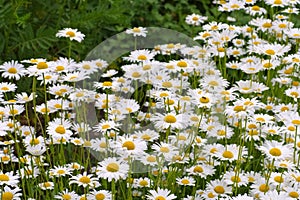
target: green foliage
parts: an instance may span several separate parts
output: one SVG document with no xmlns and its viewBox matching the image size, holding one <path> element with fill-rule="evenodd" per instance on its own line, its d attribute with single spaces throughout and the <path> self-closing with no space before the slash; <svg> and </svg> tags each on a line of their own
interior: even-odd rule
<svg viewBox="0 0 300 200">
<path fill-rule="evenodd" d="M 87 36 L 82 43 L 74 42 L 72 48 L 73 51 L 72 56 L 78 61 L 84 59 L 88 52 L 105 39 L 127 29 L 134 26 L 155 27 L 160 27 L 167 28 L 191 35 L 196 34 L 202 27 L 191 27 L 185 23 L 185 17 L 191 13 L 195 13 L 209 16 L 210 19 L 220 19 L 221 13 L 217 11 L 217 8 L 211 9 L 211 1 L 207 0 L 197 2 L 186 0 L 135 0 L 131 1 L 125 0 L 56 0 L 49 1 L 31 0 L 0 0 L 0 62 L 11 60 L 19 60 L 42 57 L 51 60 L 61 56 L 66 57 L 68 53 L 67 40 L 56 38 L 55 35 L 57 31 L 67 27 L 72 28 L 76 28 Z"/>
</svg>

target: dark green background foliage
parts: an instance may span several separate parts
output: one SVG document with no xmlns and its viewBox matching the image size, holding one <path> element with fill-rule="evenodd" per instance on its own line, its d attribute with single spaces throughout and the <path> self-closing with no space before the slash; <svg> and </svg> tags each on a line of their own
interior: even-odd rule
<svg viewBox="0 0 300 200">
<path fill-rule="evenodd" d="M 73 55 L 77 61 L 84 59 L 86 54 L 104 39 L 134 26 L 155 27 L 161 27 L 168 28 L 189 34 L 189 26 L 184 23 L 186 15 L 193 13 L 212 16 L 216 15 L 216 10 L 210 9 L 210 1 L 206 0 L 195 3 L 191 3 L 194 1 L 182 0 L 99 0 L 48 0 L 44 1 L 38 0 L 0 0 L 0 51 L 1 53 L 0 62 L 11 60 L 20 60 L 32 58 L 46 58 L 50 60 L 54 58 L 67 55 L 67 39 L 59 39 L 54 36 L 60 30 L 67 27 L 72 28 L 76 28 L 87 36 L 82 43 L 73 42 Z"/>
<path fill-rule="evenodd" d="M 66 58 L 68 46 L 67 39 L 64 38 L 60 39 L 55 37 L 56 32 L 64 28 L 76 28 L 87 36 L 82 43 L 72 42 L 73 57 L 76 61 L 83 60 L 89 51 L 107 38 L 125 30 L 136 26 L 151 27 L 160 27 L 167 28 L 181 32 L 193 37 L 201 30 L 201 27 L 192 27 L 185 23 L 185 17 L 190 14 L 195 13 L 208 17 L 208 21 L 226 22 L 226 16 L 234 16 L 237 20 L 236 25 L 244 25 L 252 18 L 241 11 L 235 11 L 231 13 L 223 12 L 218 12 L 218 5 L 212 4 L 212 0 L 203 0 L 199 1 L 187 0 L 43 0 L 0 0 L 0 63 L 10 60 L 20 60 L 32 58 L 46 58 L 49 60 L 62 56 Z M 299 16 L 293 16 L 294 22 L 297 26 L 300 24 Z"/>
</svg>

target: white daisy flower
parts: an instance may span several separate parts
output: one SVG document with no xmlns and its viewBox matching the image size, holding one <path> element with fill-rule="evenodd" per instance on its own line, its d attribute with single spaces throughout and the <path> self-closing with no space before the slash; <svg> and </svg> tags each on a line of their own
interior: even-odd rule
<svg viewBox="0 0 300 200">
<path fill-rule="evenodd" d="M 135 27 L 131 29 L 127 29 L 126 32 L 128 34 L 132 34 L 134 37 L 139 36 L 146 37 L 147 32 L 148 32 L 146 28 L 142 27 Z"/>
<path fill-rule="evenodd" d="M 2 77 L 6 78 L 19 80 L 20 78 L 21 77 L 25 75 L 25 69 L 23 65 L 23 64 L 18 63 L 18 61 L 10 61 L 3 63 L 0 67 L 0 71 L 2 71 Z"/>
<path fill-rule="evenodd" d="M 120 179 L 124 179 L 128 176 L 127 175 L 129 169 L 129 165 L 118 159 L 114 157 L 110 157 L 98 163 L 99 165 L 99 170 L 97 173 L 98 177 L 101 178 L 107 179 L 110 183 L 113 179 L 116 181 L 117 181 Z"/>
<path fill-rule="evenodd" d="M 85 35 L 80 32 L 76 29 L 68 28 L 64 28 L 66 29 L 61 30 L 60 29 L 56 35 L 56 37 L 64 37 L 69 38 L 72 42 L 72 40 L 76 40 L 76 41 L 80 42 L 84 39 Z"/>
</svg>

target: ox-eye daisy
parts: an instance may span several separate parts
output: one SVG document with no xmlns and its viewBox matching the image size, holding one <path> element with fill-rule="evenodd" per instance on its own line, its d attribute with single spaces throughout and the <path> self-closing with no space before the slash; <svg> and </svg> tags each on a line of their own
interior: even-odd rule
<svg viewBox="0 0 300 200">
<path fill-rule="evenodd" d="M 158 188 L 156 192 L 156 190 L 150 190 L 149 192 L 150 194 L 146 196 L 148 200 L 170 200 L 175 199 L 178 197 L 173 194 L 170 193 L 172 192 L 167 189 L 164 189 Z"/>
<path fill-rule="evenodd" d="M 76 29 L 68 28 L 64 28 L 66 29 L 60 30 L 59 31 L 56 35 L 56 37 L 64 37 L 69 38 L 72 42 L 72 40 L 76 40 L 76 41 L 80 42 L 84 39 L 85 35 L 81 33 L 81 32 Z"/>
<path fill-rule="evenodd" d="M 155 114 L 151 120 L 154 122 L 155 126 L 159 129 L 164 128 L 162 129 L 166 129 L 170 127 L 174 129 L 175 128 L 180 129 L 184 127 L 183 119 L 183 115 L 182 114 L 168 113 L 164 114 L 158 113 L 156 114 Z"/>
<path fill-rule="evenodd" d="M 262 151 L 263 155 L 264 153 L 268 159 L 273 160 L 273 159 L 278 160 L 290 159 L 292 155 L 292 149 L 293 149 L 290 145 L 286 144 L 281 143 L 283 142 L 271 141 L 266 141 L 263 145 L 259 147 L 259 150 Z"/>
<path fill-rule="evenodd" d="M 98 163 L 99 165 L 99 170 L 97 173 L 98 177 L 101 178 L 107 179 L 110 183 L 113 180 L 117 181 L 117 180 L 121 179 L 125 179 L 127 175 L 127 173 L 129 169 L 129 165 L 118 159 L 114 157 L 110 158 L 110 157 Z"/>
<path fill-rule="evenodd" d="M 128 34 L 132 34 L 134 37 L 139 36 L 146 37 L 147 32 L 146 28 L 142 27 L 135 27 L 131 29 L 127 29 L 126 32 Z"/>
<path fill-rule="evenodd" d="M 21 77 L 25 75 L 25 70 L 24 66 L 16 61 L 10 61 L 3 63 L 0 67 L 0 71 L 2 71 L 2 77 L 6 78 L 19 80 L 20 78 Z"/>
<path fill-rule="evenodd" d="M 0 190 L 1 198 L 3 200 L 20 200 L 22 195 L 23 194 L 19 192 L 23 191 L 18 187 L 17 187 L 13 189 L 9 188 L 11 187 L 6 186 Z"/>
<path fill-rule="evenodd" d="M 87 172 L 82 173 L 84 174 L 79 174 L 75 176 L 72 176 L 70 180 L 72 180 L 69 183 L 70 185 L 75 183 L 76 184 L 79 186 L 87 187 L 88 186 L 93 188 L 93 186 L 94 188 L 96 184 L 97 186 L 97 180 L 99 180 L 95 177 L 91 177 L 94 175 L 90 174 L 87 174 Z M 98 184 L 99 186 L 99 183 Z"/>
</svg>

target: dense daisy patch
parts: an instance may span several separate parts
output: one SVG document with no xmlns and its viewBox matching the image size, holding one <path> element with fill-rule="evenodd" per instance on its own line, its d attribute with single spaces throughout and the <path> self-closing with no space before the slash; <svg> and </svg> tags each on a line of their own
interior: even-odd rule
<svg viewBox="0 0 300 200">
<path fill-rule="evenodd" d="M 2 200 L 23 199 L 89 199 L 139 199 L 162 200 L 181 199 L 185 200 L 214 199 L 242 200 L 253 199 L 299 199 L 300 193 L 300 151 L 299 129 L 300 123 L 299 105 L 300 91 L 299 73 L 300 55 L 299 49 L 300 29 L 295 26 L 293 19 L 299 12 L 299 1 L 275 0 L 215 1 L 220 12 L 240 12 L 251 16 L 251 20 L 243 26 L 234 25 L 237 19 L 230 17 L 228 23 L 212 21 L 207 17 L 196 14 L 186 15 L 186 23 L 200 30 L 193 39 L 200 43 L 196 47 L 180 43 L 158 44 L 151 49 L 136 49 L 121 57 L 120 71 L 111 68 L 109 63 L 102 59 L 86 61 L 75 61 L 71 55 L 71 42 L 81 42 L 86 36 L 76 29 L 68 28 L 59 31 L 56 35 L 69 41 L 69 57 L 50 60 L 35 58 L 19 61 L 7 61 L 0 65 L 1 82 L 0 87 L 0 192 Z M 135 27 L 125 31 L 137 42 L 140 37 L 147 38 L 147 28 Z M 25 81 L 31 90 L 22 89 Z M 95 75 L 99 76 L 97 81 L 90 81 Z"/>
</svg>

